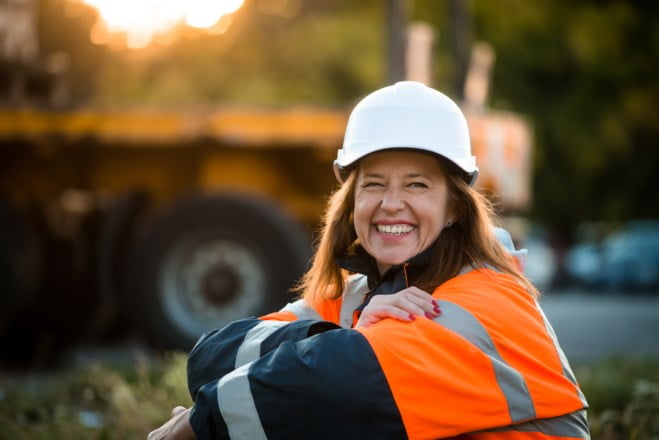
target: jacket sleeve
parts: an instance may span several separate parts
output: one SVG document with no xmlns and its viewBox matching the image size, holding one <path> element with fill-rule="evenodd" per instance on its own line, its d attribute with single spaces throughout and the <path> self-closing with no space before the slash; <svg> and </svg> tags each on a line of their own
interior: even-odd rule
<svg viewBox="0 0 659 440">
<path fill-rule="evenodd" d="M 286 341 L 264 356 L 202 386 L 199 390 L 190 420 L 198 439 L 220 439 L 347 438 L 373 439 L 388 438 L 407 438 L 398 409 L 394 401 L 385 376 L 366 339 L 358 331 L 347 329 L 334 329 L 296 342 Z"/>
<path fill-rule="evenodd" d="M 336 299 L 322 299 L 317 301 L 312 305 L 305 299 L 300 299 L 290 303 L 277 312 L 261 317 L 261 319 L 270 320 L 279 320 L 290 321 L 298 319 L 316 320 L 320 320 L 332 322 L 338 324 L 342 302 L 342 298 Z"/>
<path fill-rule="evenodd" d="M 498 310 L 478 318 L 465 307 L 443 300 L 442 315 L 434 320 L 420 319 L 410 323 L 387 319 L 365 329 L 334 329 L 297 341 L 287 341 L 265 355 L 223 376 L 217 376 L 200 387 L 190 420 L 198 438 L 251 438 L 295 438 L 301 435 L 310 438 L 397 438 L 436 439 L 495 429 L 514 429 L 519 426 L 557 437 L 588 438 L 587 428 L 571 422 L 565 427 L 563 417 L 584 410 L 586 403 L 579 398 L 576 384 L 562 374 L 559 364 L 549 369 L 542 361 L 551 356 L 540 351 L 554 349 L 549 341 L 537 341 L 516 351 L 500 345 L 502 338 L 496 325 L 482 322 L 492 316 L 508 323 L 524 317 L 512 310 Z M 535 423 L 539 418 L 549 422 Z M 527 317 L 530 322 L 536 315 Z M 558 359 L 553 351 L 551 357 Z"/>
<path fill-rule="evenodd" d="M 296 438 L 296 433 L 304 433 L 305 438 L 396 438 L 437 439 L 510 424 L 505 397 L 498 389 L 483 384 L 483 377 L 494 378 L 492 367 L 483 362 L 483 355 L 430 320 L 419 319 L 410 323 L 386 319 L 364 330 L 341 329 L 329 331 L 295 343 L 287 342 L 263 357 L 203 385 L 199 390 L 190 420 L 198 439 L 271 439 Z M 427 338 L 429 331 L 436 336 Z"/>
<path fill-rule="evenodd" d="M 300 320 L 290 322 L 284 321 L 249 318 L 234 322 L 221 329 L 214 329 L 203 334 L 190 353 L 187 366 L 188 385 L 191 395 L 194 401 L 200 387 L 215 378 L 222 377 L 237 368 L 259 358 L 274 349 L 284 341 L 299 341 L 315 334 L 337 326 L 331 323 L 322 321 Z"/>
</svg>

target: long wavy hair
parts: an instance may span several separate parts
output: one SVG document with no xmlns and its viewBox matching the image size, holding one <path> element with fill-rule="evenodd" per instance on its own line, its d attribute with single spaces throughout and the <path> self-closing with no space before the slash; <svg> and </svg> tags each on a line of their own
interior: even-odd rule
<svg viewBox="0 0 659 440">
<path fill-rule="evenodd" d="M 410 283 L 430 293 L 438 286 L 457 275 L 467 265 L 478 267 L 489 265 L 515 278 L 535 296 L 539 295 L 537 290 L 523 274 L 514 259 L 503 247 L 493 234 L 492 229 L 496 219 L 492 205 L 486 198 L 467 184 L 464 173 L 457 166 L 443 158 L 437 157 L 446 179 L 448 192 L 448 210 L 454 214 L 454 223 L 443 230 L 433 245 L 433 249 L 427 269 Z M 354 226 L 353 215 L 355 200 L 354 196 L 359 164 L 358 163 L 343 184 L 330 196 L 324 217 L 318 247 L 311 266 L 295 289 L 306 299 L 313 302 L 323 299 L 336 299 L 342 295 L 345 285 L 344 281 L 348 273 L 337 264 L 337 258 L 344 256 L 358 241 Z"/>
</svg>

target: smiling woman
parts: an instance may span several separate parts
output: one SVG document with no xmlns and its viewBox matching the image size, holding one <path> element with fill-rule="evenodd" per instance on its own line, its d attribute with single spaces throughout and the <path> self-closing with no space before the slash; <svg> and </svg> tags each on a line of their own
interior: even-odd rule
<svg viewBox="0 0 659 440">
<path fill-rule="evenodd" d="M 182 23 L 194 28 L 211 30 L 220 24 L 222 18 L 228 16 L 238 10 L 243 5 L 243 0 L 226 0 L 222 1 L 212 0 L 142 0 L 137 2 L 130 0 L 81 0 L 85 3 L 97 9 L 99 13 L 99 21 L 92 30 L 91 37 L 93 42 L 97 44 L 106 44 L 112 40 L 112 36 L 118 34 L 125 35 L 126 46 L 132 49 L 142 48 L 150 44 L 156 35 L 166 34 Z M 224 32 L 228 26 L 224 24 L 219 30 Z"/>
<path fill-rule="evenodd" d="M 192 408 L 175 407 L 166 423 L 151 433 L 149 439 L 197 439 L 379 438 L 499 440 L 589 439 L 585 410 L 587 403 L 557 341 L 536 300 L 537 292 L 520 270 L 511 238 L 503 230 L 492 228 L 493 217 L 483 197 L 471 187 L 478 172 L 471 150 L 465 118 L 455 103 L 443 94 L 419 83 L 402 82 L 373 92 L 359 103 L 350 116 L 342 149 L 335 164 L 340 187 L 330 198 L 317 252 L 300 286 L 302 297 L 274 314 L 232 322 L 227 327 L 207 331 L 193 348 L 188 361 L 188 383 L 194 403 Z"/>
</svg>

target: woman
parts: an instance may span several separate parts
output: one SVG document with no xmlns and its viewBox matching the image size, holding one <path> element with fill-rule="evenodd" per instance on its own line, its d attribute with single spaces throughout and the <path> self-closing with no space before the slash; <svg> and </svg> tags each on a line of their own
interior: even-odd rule
<svg viewBox="0 0 659 440">
<path fill-rule="evenodd" d="M 330 200 L 319 247 L 311 267 L 301 283 L 302 298 L 276 313 L 257 319 L 245 319 L 205 334 L 191 352 L 188 367 L 189 387 L 195 403 L 192 409 L 176 408 L 168 422 L 151 434 L 151 438 L 340 438 L 589 439 L 585 414 L 586 402 L 551 329 L 537 303 L 537 292 L 522 274 L 508 235 L 497 241 L 487 203 L 471 186 L 479 173 L 471 153 L 466 122 L 458 107 L 446 96 L 417 82 L 402 82 L 372 93 L 359 103 L 350 116 L 343 147 L 334 164 L 340 187 Z"/>
</svg>

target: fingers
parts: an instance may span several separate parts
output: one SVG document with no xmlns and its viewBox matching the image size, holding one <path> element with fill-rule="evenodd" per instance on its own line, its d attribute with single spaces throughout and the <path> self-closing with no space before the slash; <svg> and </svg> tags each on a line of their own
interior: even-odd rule
<svg viewBox="0 0 659 440">
<path fill-rule="evenodd" d="M 416 319 L 415 315 L 423 316 L 423 310 L 411 303 L 412 302 L 397 300 L 394 303 L 374 304 L 374 307 L 371 312 L 376 316 L 381 318 L 390 317 L 404 321 L 411 321 Z"/>
<path fill-rule="evenodd" d="M 175 440 L 194 439 L 194 435 L 189 420 L 189 409 L 182 406 L 178 406 L 172 409 L 170 419 L 158 428 L 149 433 L 147 439 L 150 440 Z"/>
<path fill-rule="evenodd" d="M 177 415 L 186 410 L 186 408 L 182 406 L 177 406 L 172 409 L 171 414 L 172 417 Z"/>
<path fill-rule="evenodd" d="M 394 303 L 399 307 L 414 315 L 428 317 L 426 318 L 432 319 L 440 315 L 441 311 L 437 302 L 426 292 L 416 287 L 410 287 L 400 291 L 394 295 Z"/>
<path fill-rule="evenodd" d="M 388 295 L 378 295 L 371 299 L 367 307 L 363 310 L 357 325 L 359 327 L 364 327 L 369 326 L 385 318 L 392 318 L 407 322 L 415 320 L 417 316 L 424 316 L 429 319 L 433 319 L 440 315 L 441 311 L 438 304 L 427 292 L 415 287 L 409 287 L 394 294 Z"/>
</svg>

